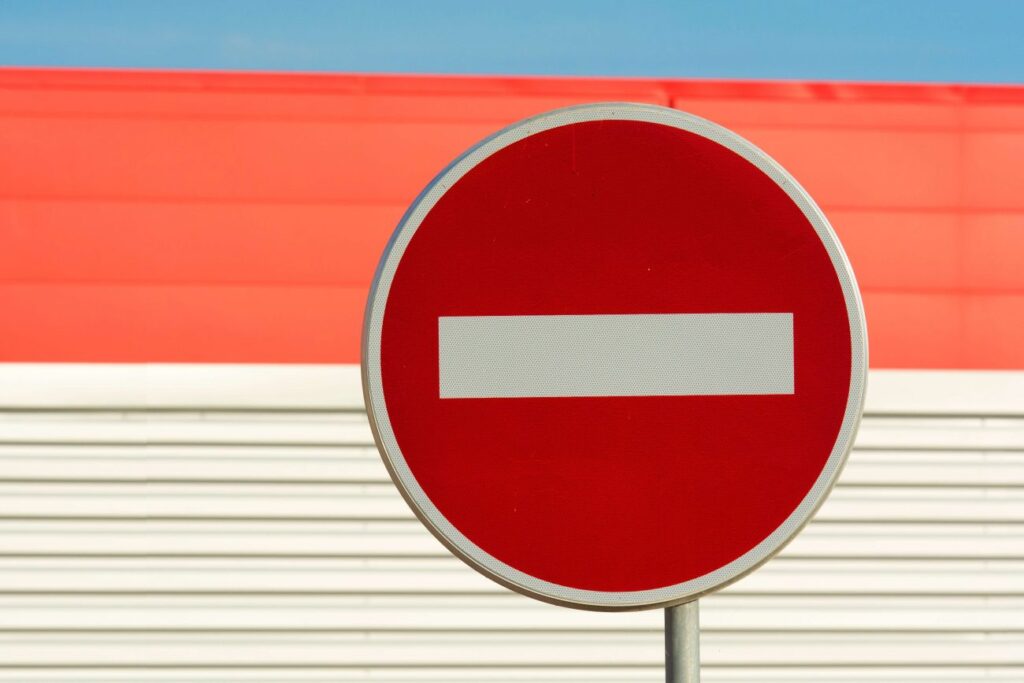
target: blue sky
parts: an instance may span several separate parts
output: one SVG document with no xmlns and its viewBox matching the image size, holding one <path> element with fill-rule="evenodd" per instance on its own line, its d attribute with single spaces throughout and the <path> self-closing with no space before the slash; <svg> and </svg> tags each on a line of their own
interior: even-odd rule
<svg viewBox="0 0 1024 683">
<path fill-rule="evenodd" d="M 63 0 L 1 0 L 0 5 L 0 65 L 360 72 L 514 74 L 1024 83 L 1024 0 L 680 0 L 673 2 L 586 0 L 494 2 L 487 0 Z"/>
</svg>

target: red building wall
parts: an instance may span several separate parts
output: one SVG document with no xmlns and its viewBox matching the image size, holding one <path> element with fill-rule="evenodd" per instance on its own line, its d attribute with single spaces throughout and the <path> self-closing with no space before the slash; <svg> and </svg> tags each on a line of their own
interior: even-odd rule
<svg viewBox="0 0 1024 683">
<path fill-rule="evenodd" d="M 677 107 L 732 128 L 778 159 L 821 204 L 843 241 L 859 278 L 867 311 L 873 368 L 1024 368 L 1024 88 L 1003 87 L 529 78 L 417 77 L 36 70 L 0 69 L 0 362 L 174 362 L 358 363 L 359 331 L 367 287 L 386 239 L 415 194 L 460 151 L 509 122 L 557 106 L 601 100 L 648 102 Z"/>
</svg>

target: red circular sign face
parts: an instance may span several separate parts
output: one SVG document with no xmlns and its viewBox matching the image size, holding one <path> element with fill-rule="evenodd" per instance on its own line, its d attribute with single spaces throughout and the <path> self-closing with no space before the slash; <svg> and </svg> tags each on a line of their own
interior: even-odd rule
<svg viewBox="0 0 1024 683">
<path fill-rule="evenodd" d="M 422 521 L 459 556 L 494 579 L 540 599 L 580 607 L 615 609 L 662 606 L 698 596 L 733 580 L 765 561 L 802 527 L 828 493 L 849 450 L 862 408 L 866 355 L 863 318 L 855 283 L 840 245 L 821 212 L 785 171 L 746 141 L 706 121 L 672 110 L 636 105 L 591 105 L 552 112 L 508 128 L 469 151 L 438 177 L 409 210 L 383 259 L 368 307 L 364 344 L 364 386 L 377 442 L 396 482 Z"/>
</svg>

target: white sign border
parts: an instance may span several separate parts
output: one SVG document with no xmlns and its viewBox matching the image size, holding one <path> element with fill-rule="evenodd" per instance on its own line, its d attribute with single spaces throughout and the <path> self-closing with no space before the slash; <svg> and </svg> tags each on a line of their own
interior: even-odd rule
<svg viewBox="0 0 1024 683">
<path fill-rule="evenodd" d="M 447 548 L 478 571 L 501 584 L 536 599 L 563 606 L 605 611 L 661 608 L 697 599 L 745 576 L 776 554 L 806 525 L 832 489 L 852 447 L 863 409 L 867 377 L 867 340 L 863 306 L 851 266 L 827 218 L 802 187 L 772 158 L 738 135 L 705 119 L 666 107 L 628 103 L 597 103 L 561 108 L 520 121 L 479 142 L 447 166 L 412 203 L 387 244 L 370 289 L 364 321 L 361 365 L 364 397 L 374 438 L 390 475 L 415 514 Z M 696 578 L 678 584 L 646 590 L 616 592 L 579 589 L 541 580 L 498 560 L 468 539 L 443 516 L 419 485 L 408 466 L 395 437 L 385 403 L 380 363 L 380 345 L 384 313 L 393 278 L 406 248 L 421 223 L 443 195 L 470 170 L 496 152 L 531 135 L 562 126 L 601 120 L 639 121 L 670 126 L 693 133 L 724 146 L 750 162 L 782 188 L 808 218 L 826 248 L 840 282 L 845 299 L 851 334 L 851 386 L 841 427 L 827 463 L 807 495 L 781 525 L 751 550 L 723 567 Z"/>
</svg>

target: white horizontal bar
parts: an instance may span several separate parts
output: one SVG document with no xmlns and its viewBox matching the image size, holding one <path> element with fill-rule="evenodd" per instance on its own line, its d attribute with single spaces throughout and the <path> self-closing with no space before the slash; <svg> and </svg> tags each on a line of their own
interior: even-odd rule
<svg viewBox="0 0 1024 683">
<path fill-rule="evenodd" d="M 877 413 L 929 414 L 1024 415 L 1024 372 L 1017 370 L 875 370 L 870 374 L 867 410 Z"/>
<path fill-rule="evenodd" d="M 331 667 L 365 671 L 386 666 L 382 676 L 369 675 L 362 680 L 386 681 L 389 671 L 480 667 L 530 669 L 535 681 L 540 667 L 642 667 L 649 669 L 660 666 L 664 655 L 660 639 L 649 633 L 591 632 L 582 637 L 577 633 L 537 632 L 512 637 L 502 632 L 455 632 L 440 632 L 428 638 L 419 633 L 332 632 L 319 634 L 244 633 L 240 634 L 169 633 L 44 633 L 4 634 L 0 639 L 0 665 L 3 669 L 53 667 L 69 669 L 135 668 L 142 672 L 173 668 L 188 676 L 191 668 L 272 667 L 266 680 L 281 681 L 289 668 Z M 705 666 L 745 665 L 749 670 L 816 666 L 837 669 L 870 663 L 872 667 L 990 667 L 1020 667 L 1024 636 L 1018 633 L 984 637 L 955 633 L 871 633 L 813 632 L 796 634 L 711 632 L 706 635 Z M 948 680 L 930 676 L 919 680 Z M 993 680 L 987 675 L 972 680 Z M 878 680 L 900 680 L 880 676 Z"/>
<path fill-rule="evenodd" d="M 491 316 L 439 317 L 440 398 L 479 398 L 756 395 L 794 393 L 793 320 L 792 313 Z"/>
<path fill-rule="evenodd" d="M 364 408 L 358 365 L 186 364 L 134 364 L 0 363 L 0 409 L 156 408 L 171 409 L 285 409 L 354 410 Z M 912 370 L 872 370 L 869 377 L 866 412 L 870 414 L 1003 415 L 1024 415 L 1024 371 Z"/>
<path fill-rule="evenodd" d="M 290 596 L 286 598 L 270 595 L 259 598 L 259 628 L 287 632 L 314 629 L 360 631 L 418 631 L 429 637 L 438 631 L 502 630 L 525 635 L 541 630 L 579 631 L 582 636 L 595 630 L 652 631 L 661 628 L 662 616 L 657 610 L 616 613 L 550 608 L 543 604 L 492 596 L 375 596 Z M 949 631 L 1024 632 L 1024 601 L 1016 597 L 946 597 L 942 603 L 950 619 L 936 620 L 934 601 L 921 597 L 887 598 L 798 596 L 769 598 L 719 594 L 702 602 L 701 627 L 710 631 L 805 632 L 809 630 L 911 630 L 925 632 Z M 0 628 L 5 632 L 24 630 L 95 630 L 99 629 L 148 630 L 252 630 L 255 601 L 249 596 L 201 596 L 185 601 L 164 596 L 21 596 L 0 597 Z"/>
<path fill-rule="evenodd" d="M 419 522 L 409 519 L 326 521 L 311 522 L 297 519 L 216 521 L 196 519 L 173 521 L 116 519 L 64 521 L 25 518 L 0 520 L 0 545 L 7 554 L 63 556 L 86 555 L 133 555 L 243 557 L 248 562 L 253 554 L 294 563 L 299 556 L 388 557 L 404 562 L 417 558 L 450 558 L 450 554 Z M 792 563 L 795 556 L 811 563 L 841 559 L 848 566 L 852 558 L 860 558 L 855 572 L 862 572 L 865 559 L 879 562 L 870 571 L 893 571 L 894 580 L 913 582 L 913 591 L 929 591 L 937 580 L 962 592 L 976 589 L 981 572 L 987 576 L 983 592 L 1013 592 L 1024 595 L 1024 526 L 962 521 L 951 524 L 930 522 L 812 522 L 779 556 Z M 1017 584 L 1001 583 L 999 590 L 990 581 L 997 574 Z M 855 584 L 838 590 L 865 592 Z M 761 571 L 769 571 L 779 563 L 771 562 Z M 896 565 L 910 557 L 913 562 Z"/>
<path fill-rule="evenodd" d="M 339 365 L 271 364 L 196 364 L 178 363 L 156 364 L 108 363 L 0 363 L 0 408 L 91 408 L 99 406 L 160 409 L 203 408 L 331 409 L 358 410 L 363 408 L 359 365 L 353 364 Z"/>
</svg>

